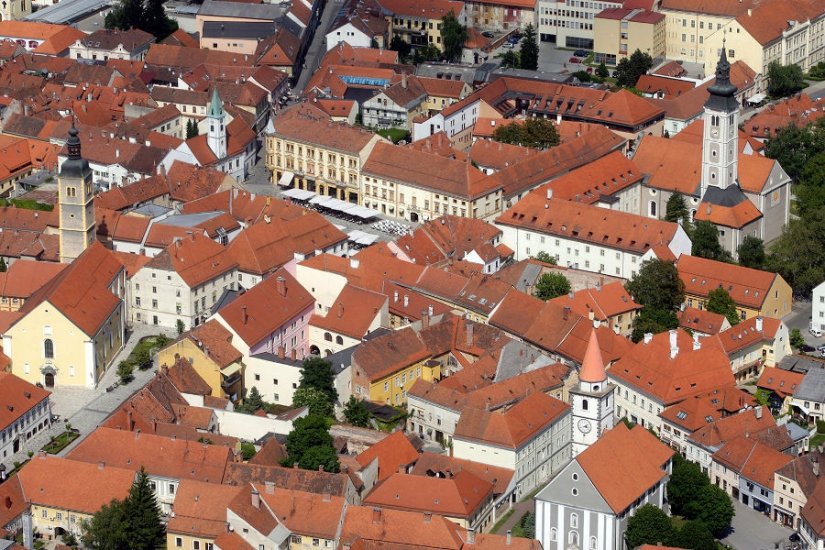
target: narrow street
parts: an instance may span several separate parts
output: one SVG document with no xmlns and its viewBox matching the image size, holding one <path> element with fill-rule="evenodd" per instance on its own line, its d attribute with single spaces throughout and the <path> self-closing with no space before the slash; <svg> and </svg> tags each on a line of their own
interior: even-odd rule
<svg viewBox="0 0 825 550">
<path fill-rule="evenodd" d="M 319 65 L 321 59 L 327 50 L 325 36 L 338 13 L 342 5 L 342 0 L 327 0 L 312 42 L 306 54 L 301 74 L 293 90 L 295 97 L 300 96 L 309 80 Z"/>
</svg>

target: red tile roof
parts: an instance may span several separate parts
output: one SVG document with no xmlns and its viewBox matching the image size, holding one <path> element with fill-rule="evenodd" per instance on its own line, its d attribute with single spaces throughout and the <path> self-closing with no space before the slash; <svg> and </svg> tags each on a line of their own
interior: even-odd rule
<svg viewBox="0 0 825 550">
<path fill-rule="evenodd" d="M 177 488 L 173 508 L 173 514 L 167 523 L 167 532 L 171 534 L 179 534 L 193 536 L 199 538 L 213 539 L 227 532 L 227 509 L 232 501 L 241 490 L 237 486 L 223 485 L 213 482 L 206 482 L 187 479 L 182 479 Z"/>
<path fill-rule="evenodd" d="M 146 264 L 146 268 L 175 271 L 191 289 L 213 280 L 236 269 L 237 263 L 232 260 L 226 252 L 225 248 L 208 237 L 198 232 L 194 232 L 190 235 L 175 241 L 153 258 Z"/>
<path fill-rule="evenodd" d="M 713 455 L 713 461 L 723 465 L 738 473 L 741 477 L 765 487 L 772 489 L 774 485 L 774 472 L 783 467 L 793 460 L 792 456 L 774 449 L 746 435 L 734 439 L 727 442 L 717 451 Z"/>
<path fill-rule="evenodd" d="M 27 299 L 33 294 L 65 269 L 68 265 L 49 262 L 37 262 L 29 260 L 21 259 L 11 264 L 7 271 L 0 273 L 0 296 L 11 298 L 18 298 Z"/>
<path fill-rule="evenodd" d="M 663 420 L 680 427 L 688 433 L 692 433 L 712 422 L 729 415 L 738 413 L 745 409 L 756 405 L 756 401 L 753 396 L 748 393 L 731 386 L 718 388 L 682 401 L 663 410 L 659 415 Z"/>
<path fill-rule="evenodd" d="M 690 436 L 689 440 L 693 443 L 708 449 L 718 449 L 726 442 L 745 435 L 753 439 L 757 439 L 763 443 L 775 449 L 783 451 L 792 446 L 793 442 L 784 426 L 777 426 L 773 416 L 768 412 L 764 412 L 762 407 L 756 407 L 736 414 L 724 417 L 699 429 Z"/>
<path fill-rule="evenodd" d="M 402 431 L 397 431 L 373 445 L 355 457 L 362 468 L 366 467 L 374 460 L 378 459 L 378 469 L 377 480 L 381 481 L 400 470 L 398 468 L 407 468 L 418 460 L 419 454 Z"/>
<path fill-rule="evenodd" d="M 209 321 L 194 328 L 184 336 L 196 343 L 221 369 L 241 360 L 243 356 L 241 352 L 234 347 L 231 342 L 233 336 L 224 326 L 214 319 L 210 319 Z"/>
<path fill-rule="evenodd" d="M 757 387 L 771 391 L 777 394 L 780 398 L 784 398 L 793 395 L 804 378 L 804 374 L 785 370 L 777 368 L 766 367 L 762 372 L 757 382 Z"/>
<path fill-rule="evenodd" d="M 722 286 L 731 296 L 736 304 L 755 309 L 760 309 L 776 279 L 780 276 L 774 273 L 716 261 L 693 256 L 682 255 L 676 263 L 679 275 L 685 286 L 685 293 L 700 296 L 707 297 L 711 291 Z"/>
<path fill-rule="evenodd" d="M 314 313 L 310 321 L 310 325 L 324 330 L 358 339 L 363 338 L 374 323 L 376 318 L 380 317 L 382 309 L 388 302 L 387 296 L 347 284 L 340 293 L 324 317 Z"/>
<path fill-rule="evenodd" d="M 600 287 L 583 289 L 569 295 L 560 296 L 550 301 L 562 307 L 570 307 L 572 311 L 584 317 L 588 317 L 591 312 L 596 320 L 605 322 L 611 317 L 632 311 L 640 310 L 641 306 L 635 302 L 620 282 L 606 283 Z"/>
<path fill-rule="evenodd" d="M 353 550 L 357 548 L 356 544 L 362 544 L 361 549 L 366 550 L 390 549 L 395 550 L 410 548 L 411 535 L 420 548 L 444 550 L 458 550 L 462 548 L 461 528 L 454 522 L 437 515 L 427 515 L 427 513 L 378 508 L 367 506 L 349 506 L 347 511 L 340 537 L 341 545 L 349 544 Z"/>
<path fill-rule="evenodd" d="M 724 315 L 711 312 L 707 310 L 688 307 L 679 313 L 679 317 L 680 327 L 701 333 L 711 335 L 719 333 L 727 320 Z"/>
<path fill-rule="evenodd" d="M 0 431 L 10 427 L 13 423 L 25 416 L 36 406 L 48 399 L 50 392 L 32 384 L 8 372 L 0 372 L 0 399 L 4 405 L 0 411 Z"/>
<path fill-rule="evenodd" d="M 575 458 L 591 482 L 616 515 L 621 513 L 667 476 L 666 465 L 675 453 L 640 425 L 629 430 L 622 422 L 615 427 L 606 432 L 593 444 Z M 632 471 L 634 475 L 624 476 L 614 475 L 618 471 Z M 608 463 L 612 467 L 604 467 Z"/>
<path fill-rule="evenodd" d="M 507 489 L 514 475 L 514 471 L 509 469 L 490 465 L 446 455 L 427 452 L 423 452 L 418 458 L 410 474 L 433 477 L 453 477 L 461 471 L 466 470 L 492 484 L 496 495 L 503 494 Z"/>
</svg>

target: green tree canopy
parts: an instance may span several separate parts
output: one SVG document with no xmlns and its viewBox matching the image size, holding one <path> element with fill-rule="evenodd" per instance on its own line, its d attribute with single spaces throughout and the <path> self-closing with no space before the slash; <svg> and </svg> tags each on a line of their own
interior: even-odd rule
<svg viewBox="0 0 825 550">
<path fill-rule="evenodd" d="M 266 409 L 266 405 L 257 387 L 253 386 L 244 400 L 242 405 L 237 408 L 238 412 L 243 412 L 251 414 L 260 409 Z"/>
<path fill-rule="evenodd" d="M 300 387 L 294 392 L 292 406 L 297 407 L 307 406 L 309 409 L 309 414 L 324 417 L 331 417 L 333 412 L 334 405 L 329 399 L 328 395 L 322 391 L 314 387 Z"/>
<path fill-rule="evenodd" d="M 702 488 L 694 501 L 690 505 L 691 510 L 690 515 L 705 524 L 710 531 L 715 537 L 720 538 L 724 536 L 730 527 L 735 511 L 730 498 L 724 490 L 712 484 L 707 484 Z"/>
<path fill-rule="evenodd" d="M 509 50 L 503 53 L 501 59 L 501 68 L 520 68 L 520 62 L 519 53 L 513 50 Z"/>
<path fill-rule="evenodd" d="M 365 404 L 362 400 L 357 399 L 351 395 L 344 407 L 343 413 L 346 421 L 354 426 L 363 427 L 369 427 L 370 414 Z"/>
<path fill-rule="evenodd" d="M 339 397 L 334 385 L 334 375 L 331 363 L 319 357 L 310 357 L 303 361 L 302 369 L 299 387 L 302 388 L 310 387 L 315 388 L 327 395 L 329 401 L 334 404 Z"/>
<path fill-rule="evenodd" d="M 665 220 L 670 222 L 679 223 L 683 223 L 688 220 L 689 214 L 686 202 L 683 195 L 679 193 L 674 193 L 669 198 L 666 204 Z"/>
<path fill-rule="evenodd" d="M 646 333 L 657 334 L 671 329 L 675 329 L 679 327 L 679 321 L 675 312 L 661 309 L 651 308 L 644 308 L 633 320 L 631 339 L 634 343 L 641 341 Z"/>
<path fill-rule="evenodd" d="M 733 299 L 725 288 L 720 286 L 715 289 L 711 290 L 708 296 L 707 310 L 711 312 L 723 315 L 726 317 L 732 326 L 736 325 L 741 321 L 736 304 Z"/>
<path fill-rule="evenodd" d="M 717 227 L 709 221 L 704 220 L 696 222 L 691 236 L 692 244 L 692 255 L 709 259 L 727 262 L 731 261 L 731 254 L 723 248 L 719 240 L 719 233 Z"/>
<path fill-rule="evenodd" d="M 400 58 L 405 61 L 407 60 L 411 52 L 411 48 L 410 44 L 403 40 L 400 36 L 396 35 L 391 40 L 389 49 L 398 52 Z"/>
<path fill-rule="evenodd" d="M 805 166 L 810 158 L 825 151 L 825 124 L 821 119 L 804 127 L 799 127 L 792 123 L 777 131 L 775 135 L 766 142 L 765 155 L 769 158 L 776 159 L 788 175 L 796 182 L 800 181 Z"/>
<path fill-rule="evenodd" d="M 762 269 L 766 262 L 766 253 L 764 247 L 763 241 L 757 237 L 752 235 L 747 235 L 738 247 L 737 251 L 739 262 L 743 266 L 756 269 Z"/>
<path fill-rule="evenodd" d="M 161 520 L 161 511 L 154 492 L 151 487 L 146 470 L 141 467 L 126 500 L 126 508 L 128 512 L 128 520 L 130 548 L 136 550 L 153 550 L 164 547 L 166 539 L 165 532 L 165 527 Z"/>
<path fill-rule="evenodd" d="M 467 39 L 467 28 L 460 24 L 452 11 L 446 15 L 442 19 L 441 29 L 440 33 L 445 57 L 447 61 L 454 62 L 461 59 L 463 46 Z"/>
<path fill-rule="evenodd" d="M 650 544 L 655 545 L 659 543 L 669 545 L 676 536 L 670 519 L 664 511 L 651 504 L 645 504 L 639 508 L 628 521 L 625 536 L 628 548 L 636 548 L 644 544 Z"/>
<path fill-rule="evenodd" d="M 802 348 L 805 344 L 804 338 L 799 328 L 793 328 L 790 332 L 789 338 L 789 342 L 792 347 L 798 349 Z"/>
<path fill-rule="evenodd" d="M 288 434 L 286 442 L 287 458 L 283 461 L 283 466 L 291 466 L 297 463 L 301 469 L 316 470 L 323 464 L 325 472 L 338 472 L 340 468 L 332 437 L 329 433 L 328 419 L 315 415 L 310 415 L 294 421 L 292 431 Z"/>
<path fill-rule="evenodd" d="M 606 66 L 604 62 L 601 62 L 597 67 L 595 72 L 597 76 L 601 78 L 605 78 L 609 77 L 609 71 Z"/>
<path fill-rule="evenodd" d="M 535 288 L 535 295 L 540 299 L 545 301 L 567 294 L 571 291 L 571 285 L 569 281 L 563 274 L 554 272 L 552 273 L 546 273 L 542 274 L 536 283 Z"/>
<path fill-rule="evenodd" d="M 678 547 L 693 550 L 717 550 L 718 547 L 713 535 L 706 525 L 702 522 L 697 520 L 689 521 L 682 525 L 675 537 L 674 543 Z"/>
<path fill-rule="evenodd" d="M 128 528 L 128 514 L 124 500 L 114 500 L 104 506 L 87 521 L 82 524 L 82 539 L 85 546 L 93 550 L 121 550 L 130 548 L 130 536 Z"/>
<path fill-rule="evenodd" d="M 692 502 L 697 499 L 702 488 L 709 483 L 708 477 L 703 473 L 698 465 L 687 460 L 677 453 L 674 457 L 673 461 L 672 474 L 667 485 L 667 493 L 672 513 L 681 516 L 687 516 L 686 511 Z"/>
<path fill-rule="evenodd" d="M 167 16 L 163 4 L 163 0 L 146 0 L 145 5 L 142 0 L 122 0 L 116 4 L 105 17 L 104 24 L 107 29 L 115 29 L 128 30 L 134 28 L 142 30 L 155 36 L 158 42 L 162 40 L 178 29 L 178 24 Z"/>
<path fill-rule="evenodd" d="M 653 59 L 649 54 L 643 53 L 638 49 L 633 52 L 629 58 L 623 58 L 618 64 L 616 68 L 617 76 L 617 85 L 624 87 L 631 87 L 635 86 L 639 78 L 650 70 L 653 64 Z"/>
<path fill-rule="evenodd" d="M 772 61 L 768 67 L 768 91 L 769 95 L 775 98 L 782 97 L 786 97 L 794 94 L 804 88 L 804 75 L 801 68 L 797 65 L 793 64 L 784 66 L 776 61 Z"/>
<path fill-rule="evenodd" d="M 519 55 L 520 61 L 520 68 L 530 70 L 537 70 L 538 66 L 539 49 L 536 31 L 532 24 L 528 24 L 525 28 L 523 37 L 521 42 Z"/>
<path fill-rule="evenodd" d="M 816 211 L 821 211 L 825 206 L 825 152 L 819 152 L 807 159 L 803 167 L 799 182 L 794 191 L 796 196 L 796 204 L 800 217 L 806 218 L 812 213 Z"/>
<path fill-rule="evenodd" d="M 544 263 L 555 265 L 557 264 L 556 258 L 545 251 L 540 251 L 536 254 L 535 259 Z"/>
<path fill-rule="evenodd" d="M 812 289 L 825 279 L 825 254 L 821 254 L 825 247 L 825 210 L 821 209 L 807 214 L 804 219 L 795 219 L 790 221 L 777 241 L 771 246 L 767 264 L 769 270 L 780 273 L 783 277 L 792 287 L 796 295 L 809 297 Z"/>
<path fill-rule="evenodd" d="M 522 122 L 515 122 L 497 127 L 493 135 L 493 139 L 500 142 L 535 148 L 544 149 L 558 145 L 560 139 L 554 121 L 547 119 L 529 118 Z"/>
<path fill-rule="evenodd" d="M 673 262 L 664 260 L 654 259 L 642 263 L 638 272 L 626 283 L 625 288 L 635 301 L 646 309 L 658 309 L 671 312 L 675 312 L 684 301 L 684 285 Z"/>
</svg>

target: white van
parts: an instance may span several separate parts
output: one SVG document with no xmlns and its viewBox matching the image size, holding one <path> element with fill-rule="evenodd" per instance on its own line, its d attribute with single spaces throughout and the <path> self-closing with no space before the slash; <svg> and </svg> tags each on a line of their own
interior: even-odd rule
<svg viewBox="0 0 825 550">
<path fill-rule="evenodd" d="M 822 334 L 822 330 L 813 324 L 811 324 L 809 330 L 810 333 L 814 336 L 818 338 L 821 338 L 823 333 Z"/>
</svg>

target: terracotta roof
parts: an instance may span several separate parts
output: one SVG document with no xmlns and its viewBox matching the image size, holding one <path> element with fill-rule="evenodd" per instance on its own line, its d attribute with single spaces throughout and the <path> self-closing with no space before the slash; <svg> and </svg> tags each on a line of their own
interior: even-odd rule
<svg viewBox="0 0 825 550">
<path fill-rule="evenodd" d="M 806 93 L 801 93 L 792 97 L 784 99 L 776 103 L 772 103 L 766 108 L 758 112 L 743 124 L 744 129 L 747 135 L 762 139 L 775 137 L 777 131 L 786 127 L 791 124 L 798 127 L 803 127 L 823 117 L 825 109 L 825 98 L 820 98 L 813 100 Z"/>
<path fill-rule="evenodd" d="M 374 460 L 378 459 L 378 470 L 377 478 L 380 482 L 398 471 L 402 467 L 406 468 L 415 462 L 418 458 L 419 454 L 406 437 L 403 432 L 398 431 L 383 439 L 355 457 L 363 469 Z"/>
<path fill-rule="evenodd" d="M 417 187 L 432 190 L 453 196 L 472 200 L 495 192 L 500 188 L 500 184 L 491 180 L 468 162 L 455 160 L 405 147 L 384 143 L 377 143 L 362 169 L 362 173 L 387 180 L 401 182 Z"/>
<path fill-rule="evenodd" d="M 756 384 L 758 388 L 766 389 L 775 393 L 781 398 L 792 396 L 795 392 L 797 388 L 802 382 L 804 378 L 804 374 L 785 370 L 777 368 L 769 368 L 764 368 Z"/>
<path fill-rule="evenodd" d="M 512 165 L 539 154 L 539 150 L 532 148 L 481 139 L 475 142 L 471 147 L 469 153 L 470 160 L 483 168 L 489 168 L 495 170 L 502 170 Z"/>
<path fill-rule="evenodd" d="M 174 363 L 170 367 L 164 363 L 161 367 L 163 371 L 178 391 L 182 393 L 204 396 L 212 394 L 212 389 L 197 372 L 187 358 L 183 357 L 177 357 Z M 178 419 L 181 415 L 180 411 L 183 406 L 173 404 L 172 409 Z"/>
<path fill-rule="evenodd" d="M 189 69 L 205 63 L 232 66 L 238 65 L 245 66 L 252 66 L 255 62 L 254 56 L 225 51 L 208 49 L 201 49 L 168 44 L 152 44 L 149 49 L 145 58 L 146 64 L 164 67 L 176 67 Z"/>
<path fill-rule="evenodd" d="M 464 409 L 456 426 L 454 437 L 458 439 L 479 441 L 483 443 L 517 450 L 530 440 L 556 422 L 569 411 L 570 405 L 542 393 L 533 393 L 505 411 L 492 411 L 470 407 Z"/>
<path fill-rule="evenodd" d="M 114 499 L 122 499 L 127 496 L 135 478 L 135 469 L 124 469 L 101 463 L 99 457 L 90 463 L 51 456 L 45 454 L 36 456 L 23 467 L 17 475 L 28 503 L 60 510 L 66 510 L 88 514 L 94 514 L 104 505 L 109 503 Z"/>
<path fill-rule="evenodd" d="M 301 103 L 283 110 L 273 120 L 276 136 L 283 139 L 314 145 L 348 154 L 360 154 L 374 137 L 374 133 L 337 122 L 333 122 L 328 115 L 319 109 L 307 103 Z"/>
<path fill-rule="evenodd" d="M 398 550 L 411 547 L 411 535 L 417 544 L 415 548 L 458 550 L 462 548 L 461 528 L 456 523 L 438 515 L 431 515 L 421 512 L 404 511 L 366 506 L 350 506 L 347 510 L 340 537 L 341 545 L 349 544 L 353 550 L 357 548 L 356 544 L 362 544 L 361 550 L 375 550 L 379 549 Z"/>
<path fill-rule="evenodd" d="M 746 435 L 726 442 L 720 449 L 713 454 L 713 461 L 723 465 L 737 472 L 741 477 L 773 490 L 775 472 L 792 461 L 793 457 L 763 444 L 757 440 L 750 438 Z"/>
<path fill-rule="evenodd" d="M 47 262 L 38 262 L 22 259 L 12 263 L 6 272 L 0 273 L 0 296 L 12 298 L 28 298 L 66 268 L 66 264 L 62 264 Z"/>
<path fill-rule="evenodd" d="M 381 314 L 381 310 L 388 300 L 386 295 L 346 284 L 324 317 L 314 313 L 310 321 L 310 325 L 325 330 L 359 339 L 363 338 L 375 321 Z"/>
<path fill-rule="evenodd" d="M 381 6 L 393 14 L 397 15 L 441 20 L 445 16 L 451 12 L 458 16 L 462 13 L 464 6 L 463 2 L 452 0 L 427 0 L 423 2 L 415 0 L 381 0 Z"/>
<path fill-rule="evenodd" d="M 800 514 L 803 519 L 819 537 L 825 536 L 825 479 L 820 479 L 813 493 L 809 495 L 807 501 L 800 509 Z"/>
<path fill-rule="evenodd" d="M 135 28 L 123 31 L 115 29 L 99 29 L 80 40 L 85 47 L 93 49 L 113 50 L 121 44 L 127 52 L 133 53 L 155 41 L 155 39 L 151 34 Z"/>
<path fill-rule="evenodd" d="M 701 310 L 693 307 L 688 307 L 679 313 L 679 317 L 680 327 L 705 334 L 712 335 L 716 334 L 720 332 L 726 320 L 725 316 L 720 314 L 714 313 L 704 309 Z"/>
<path fill-rule="evenodd" d="M 250 464 L 276 466 L 280 465 L 288 456 L 285 445 L 278 441 L 277 437 L 271 437 L 266 440 L 258 451 L 248 462 Z"/>
<path fill-rule="evenodd" d="M 689 441 L 710 450 L 718 449 L 726 442 L 742 436 L 747 436 L 752 439 L 758 439 L 763 443 L 777 450 L 785 450 L 794 444 L 784 426 L 777 426 L 775 420 L 769 412 L 763 412 L 763 408 L 757 407 L 724 417 L 699 429 L 689 437 Z"/>
<path fill-rule="evenodd" d="M 221 368 L 226 367 L 234 363 L 239 362 L 242 358 L 242 353 L 231 344 L 232 335 L 224 326 L 214 319 L 210 319 L 209 321 L 194 328 L 185 335 L 197 345 Z"/>
<path fill-rule="evenodd" d="M 8 372 L 0 372 L 0 398 L 5 406 L 0 410 L 0 431 L 11 426 L 16 421 L 26 415 L 31 410 L 49 397 L 49 392 L 26 381 Z"/>
<path fill-rule="evenodd" d="M 218 315 L 249 347 L 253 347 L 275 332 L 286 323 L 306 310 L 314 308 L 314 298 L 286 271 L 282 269 L 244 293 L 226 306 L 219 310 Z M 284 294 L 279 293 L 279 282 L 283 283 Z"/>
<path fill-rule="evenodd" d="M 639 254 L 643 254 L 653 246 L 661 244 L 668 245 L 676 233 L 678 224 L 642 217 L 627 213 L 554 198 L 549 199 L 537 190 L 530 193 L 496 219 L 497 223 L 537 232 L 596 244 Z"/>
<path fill-rule="evenodd" d="M 124 268 L 114 255 L 99 243 L 95 242 L 67 267 L 29 298 L 20 310 L 21 314 L 25 315 L 32 311 L 42 302 L 46 301 L 54 306 L 74 324 L 89 336 L 94 336 L 116 308 L 122 305 L 123 301 L 108 288 Z"/>
<path fill-rule="evenodd" d="M 790 26 L 789 21 L 801 22 L 807 20 L 812 20 L 822 16 L 825 11 L 821 5 L 813 0 L 765 0 L 753 3 L 753 8 L 739 13 L 736 20 L 739 25 L 759 43 L 763 46 L 767 45 L 781 38 Z"/>
<path fill-rule="evenodd" d="M 174 514 L 170 518 L 166 528 L 168 533 L 194 536 L 200 538 L 213 539 L 227 532 L 227 508 L 240 491 L 238 487 L 211 482 L 183 479 L 178 486 L 176 491 L 172 510 Z"/>
<path fill-rule="evenodd" d="M 738 203 L 733 205 L 721 204 L 712 204 L 709 199 L 711 195 L 706 193 L 696 212 L 694 219 L 698 221 L 708 221 L 718 226 L 723 226 L 742 230 L 747 225 L 754 222 L 763 216 L 758 209 L 743 193 L 735 188 L 729 188 L 724 190 L 719 190 L 723 195 L 732 196 L 738 195 Z M 714 191 L 714 187 L 709 187 L 710 192 Z"/>
<path fill-rule="evenodd" d="M 734 381 L 728 357 L 718 344 L 708 339 L 700 339 L 701 347 L 693 350 L 693 341 L 687 333 L 681 330 L 675 330 L 678 348 L 675 357 L 671 357 L 671 334 L 666 332 L 655 335 L 649 343 L 640 342 L 632 346 L 608 371 L 609 377 L 650 397 L 667 406 L 722 385 L 733 385 Z"/>
<path fill-rule="evenodd" d="M 546 394 L 561 387 L 570 372 L 570 367 L 559 362 L 554 364 L 524 372 L 510 378 L 468 391 L 463 399 L 467 406 L 492 411 L 508 406 L 512 406 L 532 394 L 539 393 Z M 445 386 L 451 381 L 457 379 L 459 372 L 441 381 L 436 387 Z M 460 391 L 464 388 L 458 388 L 454 385 L 450 386 Z M 483 360 L 479 360 L 475 365 L 482 364 Z M 472 369 L 466 368 L 460 372 L 469 371 Z"/>
<path fill-rule="evenodd" d="M 680 278 L 685 284 L 685 293 L 700 296 L 707 297 L 712 290 L 722 287 L 730 294 L 736 304 L 752 308 L 761 309 L 770 289 L 779 275 L 774 273 L 716 261 L 693 256 L 682 255 L 676 263 Z"/>
<path fill-rule="evenodd" d="M 655 74 L 646 74 L 641 76 L 634 87 L 638 90 L 644 93 L 663 94 L 663 98 L 668 98 L 677 97 L 695 87 L 695 82 L 688 80 L 684 80 L 666 77 Z"/>
<path fill-rule="evenodd" d="M 670 10 L 711 15 L 720 15 L 735 16 L 754 6 L 755 2 L 752 0 L 741 2 L 738 0 L 725 0 L 717 2 L 710 0 L 701 0 L 697 1 L 683 0 L 662 0 L 661 9 L 665 11 Z"/>
<path fill-rule="evenodd" d="M 639 424 L 630 430 L 621 422 L 615 427 L 606 432 L 593 444 L 575 458 L 590 481 L 615 513 L 620 514 L 653 487 L 667 476 L 666 466 L 675 452 L 662 443 Z M 616 476 L 615 471 L 631 471 L 635 473 L 631 476 Z M 606 468 L 604 464 L 612 464 L 611 468 Z"/>
<path fill-rule="evenodd" d="M 756 402 L 752 395 L 731 386 L 716 389 L 684 400 L 663 410 L 659 415 L 664 420 L 681 428 L 688 433 L 692 433 L 708 424 L 731 414 L 735 414 L 746 408 L 755 406 Z"/>
<path fill-rule="evenodd" d="M 235 269 L 237 265 L 229 256 L 223 246 L 198 232 L 194 232 L 189 236 L 176 240 L 146 264 L 146 268 L 176 272 L 190 288 L 195 288 Z"/>
<path fill-rule="evenodd" d="M 635 303 L 621 282 L 611 282 L 595 288 L 586 288 L 573 293 L 555 298 L 550 301 L 562 307 L 570 307 L 573 312 L 586 317 L 592 312 L 596 320 L 605 322 L 611 317 L 632 311 L 640 310 L 641 306 Z"/>
<path fill-rule="evenodd" d="M 546 194 L 548 190 L 552 190 L 554 198 L 562 199 L 590 204 L 598 202 L 601 198 L 613 195 L 642 182 L 644 175 L 634 162 L 618 151 L 614 151 L 581 167 L 576 168 L 544 185 L 535 192 Z"/>
<path fill-rule="evenodd" d="M 716 336 L 719 340 L 725 352 L 729 355 L 744 349 L 758 343 L 773 343 L 782 324 L 781 320 L 768 317 L 752 317 L 744 321 L 719 333 Z M 756 327 L 760 322 L 763 328 L 757 331 Z"/>
<path fill-rule="evenodd" d="M 290 532 L 307 536 L 333 540 L 337 538 L 339 526 L 342 522 L 342 517 L 347 506 L 343 496 L 322 495 L 270 486 L 262 485 L 256 485 L 261 499 L 272 512 L 280 524 L 287 528 Z"/>
<path fill-rule="evenodd" d="M 0 500 L 3 504 L 0 507 L 0 526 L 7 526 L 21 516 L 28 507 L 21 485 L 19 476 L 13 476 L 0 485 Z"/>
<path fill-rule="evenodd" d="M 434 478 L 400 473 L 395 473 L 377 485 L 373 489 L 363 500 L 363 504 L 392 509 L 439 514 L 457 518 L 471 518 L 487 504 L 493 493 L 493 485 L 464 469 L 454 477 L 447 479 Z"/>
<path fill-rule="evenodd" d="M 116 467 L 134 470 L 144 467 L 149 474 L 181 480 L 188 479 L 217 483 L 222 480 L 227 463 L 231 457 L 231 451 L 226 447 L 163 437 L 149 433 L 132 432 L 101 427 L 95 430 L 66 456 L 74 460 L 93 462 L 103 461 Z"/>
<path fill-rule="evenodd" d="M 486 261 L 491 261 L 498 257 L 498 251 L 493 250 L 488 257 L 484 257 L 488 247 L 500 237 L 501 230 L 482 220 L 449 215 L 444 215 L 436 219 L 424 223 L 412 233 L 401 237 L 396 242 L 397 247 L 416 263 L 421 265 L 438 264 L 452 260 L 462 259 L 472 251 L 476 251 Z"/>
<path fill-rule="evenodd" d="M 253 484 L 262 485 L 266 482 L 273 482 L 276 486 L 297 491 L 309 492 L 319 494 L 330 494 L 340 496 L 346 496 L 350 480 L 346 474 L 325 472 L 282 467 L 275 465 L 267 465 L 247 463 L 229 463 L 222 483 L 235 486 Z"/>
</svg>

